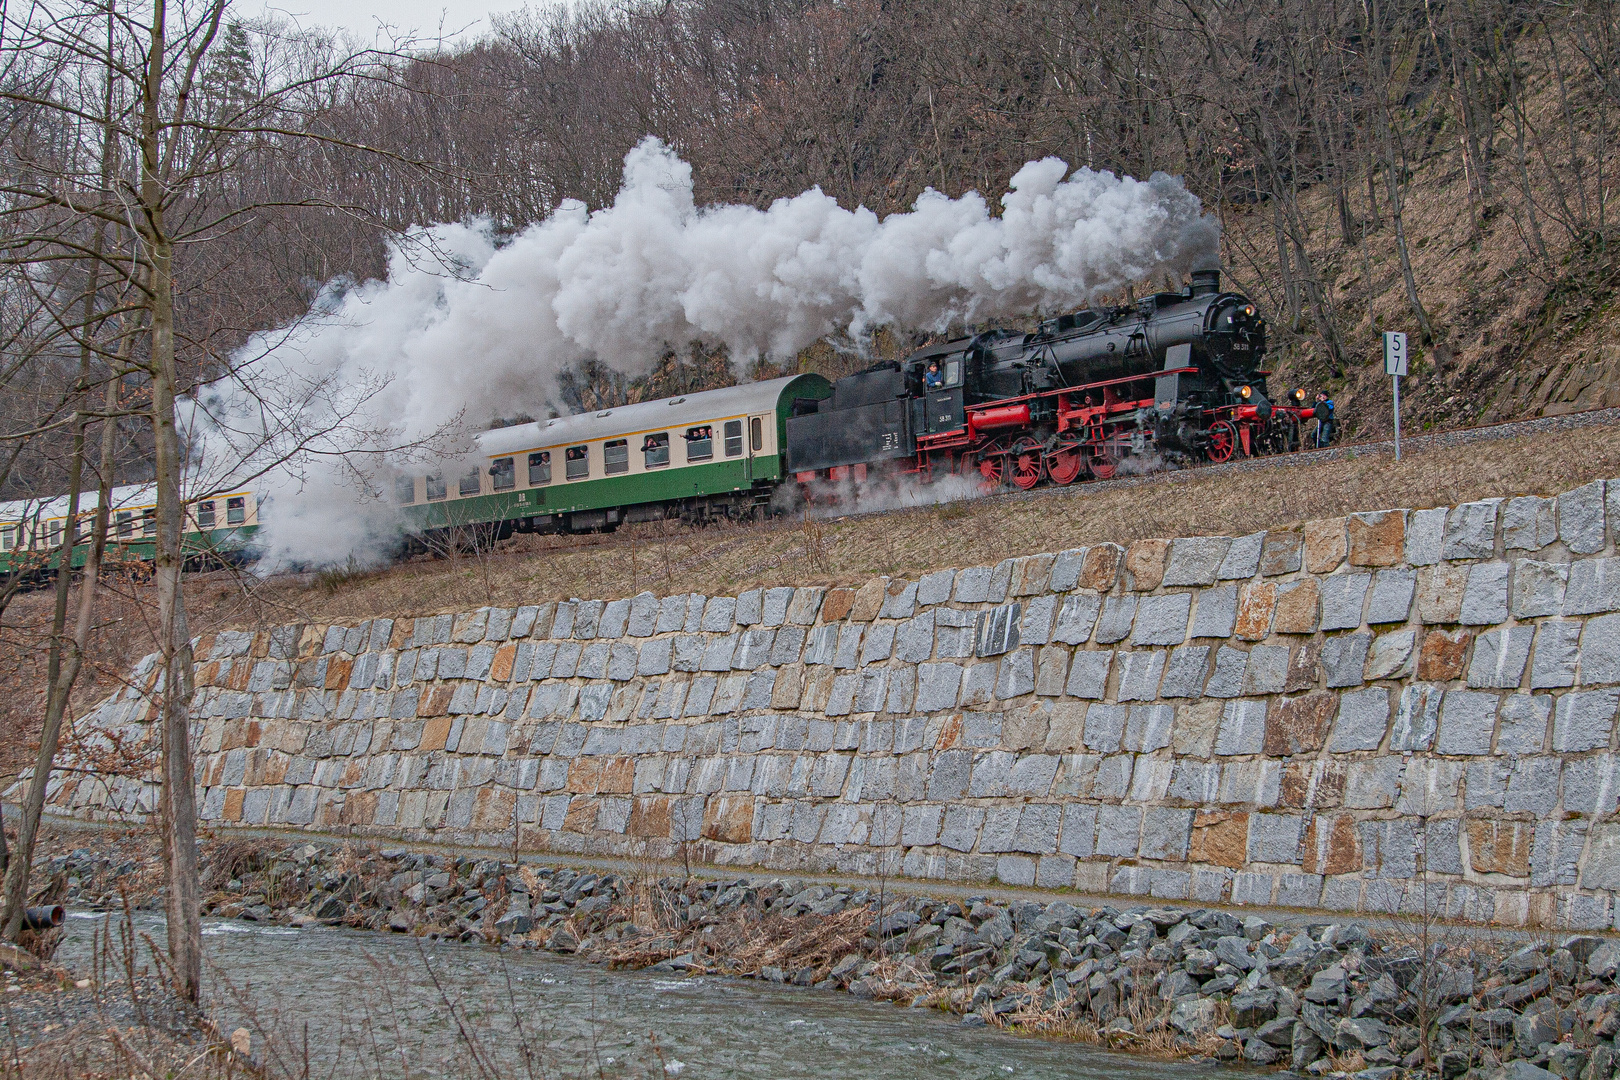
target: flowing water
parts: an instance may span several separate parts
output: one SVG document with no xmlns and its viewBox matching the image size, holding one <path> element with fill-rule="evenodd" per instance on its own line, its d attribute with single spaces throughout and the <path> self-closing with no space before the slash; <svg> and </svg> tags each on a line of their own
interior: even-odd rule
<svg viewBox="0 0 1620 1080">
<path fill-rule="evenodd" d="M 715 977 L 690 978 L 659 973 L 611 971 L 575 958 L 332 928 L 298 929 L 208 918 L 204 924 L 210 1004 L 226 1032 L 243 1025 L 253 1033 L 253 1052 L 287 1076 L 321 1077 L 427 1077 L 534 1078 L 668 1076 L 762 1080 L 835 1077 L 856 1080 L 1004 1080 L 1008 1078 L 1080 1078 L 1084 1080 L 1182 1080 L 1237 1076 L 1235 1071 L 1200 1065 L 1163 1063 L 1061 1042 L 965 1027 L 944 1013 L 857 1000 L 845 994 Z M 75 912 L 57 959 L 72 968 L 89 971 L 95 931 L 105 926 L 104 916 Z M 162 945 L 162 918 L 139 914 L 136 928 Z"/>
</svg>

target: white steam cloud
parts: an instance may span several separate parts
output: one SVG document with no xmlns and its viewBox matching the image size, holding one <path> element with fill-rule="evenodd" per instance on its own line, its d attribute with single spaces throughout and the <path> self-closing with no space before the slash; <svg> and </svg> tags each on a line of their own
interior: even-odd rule
<svg viewBox="0 0 1620 1080">
<path fill-rule="evenodd" d="M 694 202 L 691 166 L 650 136 L 626 156 L 623 184 L 612 206 L 591 213 L 574 200 L 502 244 L 485 221 L 420 228 L 392 251 L 385 280 L 330 284 L 309 316 L 292 327 L 255 338 L 238 356 L 239 379 L 201 394 L 190 426 L 210 463 L 228 462 L 236 476 L 252 475 L 275 503 L 266 511 L 267 564 L 330 564 L 368 555 L 367 544 L 389 532 L 376 505 L 361 511 L 363 480 L 399 448 L 444 432 L 472 430 L 497 417 L 546 414 L 560 371 L 593 357 L 630 376 L 644 373 L 667 349 L 695 342 L 725 346 L 734 361 L 789 357 L 821 338 L 842 334 L 859 340 L 883 325 L 943 331 L 952 325 L 1080 306 L 1140 281 L 1161 282 L 1218 262 L 1218 227 L 1179 180 L 1158 172 L 1145 181 L 1069 166 L 1055 157 L 1028 163 L 1014 175 L 998 216 L 977 192 L 953 199 L 928 189 L 910 211 L 881 218 L 863 207 L 847 211 L 817 187 L 761 210 L 745 206 L 700 207 Z"/>
</svg>

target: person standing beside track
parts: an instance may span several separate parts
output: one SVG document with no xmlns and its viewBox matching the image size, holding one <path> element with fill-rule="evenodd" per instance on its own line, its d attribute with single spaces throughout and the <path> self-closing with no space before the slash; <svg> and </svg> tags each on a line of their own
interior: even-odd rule
<svg viewBox="0 0 1620 1080">
<path fill-rule="evenodd" d="M 1319 391 L 1316 397 L 1314 412 L 1317 423 L 1315 446 L 1321 448 L 1328 446 L 1335 436 L 1337 426 L 1335 414 L 1336 408 L 1335 404 L 1324 391 Z"/>
</svg>

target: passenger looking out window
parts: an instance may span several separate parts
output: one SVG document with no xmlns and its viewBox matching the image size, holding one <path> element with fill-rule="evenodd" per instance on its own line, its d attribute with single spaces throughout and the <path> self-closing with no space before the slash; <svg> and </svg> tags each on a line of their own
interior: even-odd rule
<svg viewBox="0 0 1620 1080">
<path fill-rule="evenodd" d="M 669 451 L 669 434 L 665 432 L 646 436 L 643 443 L 644 463 L 646 468 L 653 468 L 667 466 L 670 460 Z"/>
<path fill-rule="evenodd" d="M 246 514 L 246 497 L 232 497 L 227 499 L 226 521 L 228 526 L 239 526 L 245 524 Z"/>
<path fill-rule="evenodd" d="M 528 482 L 531 487 L 545 485 L 551 482 L 550 452 L 535 452 L 528 455 Z"/>
<path fill-rule="evenodd" d="M 688 462 L 711 459 L 713 455 L 712 434 L 712 427 L 706 425 L 687 429 L 685 436 L 687 444 L 687 458 Z"/>
<path fill-rule="evenodd" d="M 490 468 L 493 490 L 498 491 L 504 491 L 513 489 L 516 483 L 514 458 L 507 457 L 494 460 Z"/>
<path fill-rule="evenodd" d="M 588 447 L 584 446 L 569 447 L 565 452 L 565 465 L 566 479 L 570 481 L 587 478 L 589 474 Z"/>
<path fill-rule="evenodd" d="M 628 441 L 623 439 L 606 442 L 603 449 L 605 473 L 609 475 L 621 474 L 628 471 Z"/>
<path fill-rule="evenodd" d="M 215 527 L 216 519 L 215 503 L 211 500 L 198 502 L 196 509 L 196 517 L 199 530 L 210 530 Z"/>
</svg>

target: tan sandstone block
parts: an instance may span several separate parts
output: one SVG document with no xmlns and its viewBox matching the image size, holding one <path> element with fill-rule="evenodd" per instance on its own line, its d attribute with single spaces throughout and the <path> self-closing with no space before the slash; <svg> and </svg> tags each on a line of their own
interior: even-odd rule
<svg viewBox="0 0 1620 1080">
<path fill-rule="evenodd" d="M 1388 510 L 1379 512 L 1352 514 L 1347 521 L 1348 543 L 1348 563 L 1357 566 L 1388 566 L 1400 563 L 1404 557 L 1405 510 Z"/>
<path fill-rule="evenodd" d="M 773 708 L 784 709 L 798 709 L 803 694 L 804 669 L 802 664 L 791 664 L 778 669 L 776 680 L 772 688 L 771 703 Z"/>
<path fill-rule="evenodd" d="M 1262 640 L 1270 635 L 1276 598 L 1277 586 L 1274 582 L 1251 581 L 1241 589 L 1234 633 L 1239 638 L 1254 641 Z"/>
<path fill-rule="evenodd" d="M 1324 574 L 1336 569 L 1345 559 L 1347 552 L 1347 540 L 1346 519 L 1342 517 L 1306 521 L 1304 532 L 1304 567 L 1308 573 Z"/>
<path fill-rule="evenodd" d="M 1194 819 L 1188 858 L 1190 862 L 1225 866 L 1234 869 L 1241 868 L 1246 860 L 1246 848 L 1249 816 L 1248 812 L 1199 811 Z"/>
<path fill-rule="evenodd" d="M 670 800 L 664 797 L 643 797 L 636 799 L 631 809 L 626 831 L 629 836 L 657 838 L 670 836 L 671 820 L 671 811 Z"/>
<path fill-rule="evenodd" d="M 887 593 L 888 578 L 881 577 L 870 580 L 855 593 L 849 609 L 848 619 L 852 622 L 870 622 L 877 617 Z"/>
<path fill-rule="evenodd" d="M 1320 815 L 1312 818 L 1306 832 L 1304 857 L 1302 863 L 1303 872 L 1313 874 L 1338 875 L 1353 873 L 1362 868 L 1362 857 L 1359 837 L 1353 817 L 1349 813 L 1330 816 Z"/>
<path fill-rule="evenodd" d="M 340 781 L 340 786 L 346 789 L 351 789 L 359 786 L 363 781 L 366 767 L 364 758 L 356 758 L 347 763 Z"/>
<path fill-rule="evenodd" d="M 751 841 L 754 801 L 751 796 L 730 797 L 711 797 L 706 804 L 701 834 L 706 839 L 722 843 L 741 844 Z"/>
<path fill-rule="evenodd" d="M 349 679 L 355 662 L 353 657 L 333 656 L 328 658 L 324 689 L 343 691 L 348 688 Z"/>
<path fill-rule="evenodd" d="M 493 659 L 489 679 L 494 682 L 505 682 L 511 679 L 516 649 L 516 643 L 508 642 L 498 648 Z"/>
<path fill-rule="evenodd" d="M 1125 566 L 1128 575 L 1127 587 L 1134 591 L 1152 591 L 1161 585 L 1167 564 L 1169 541 L 1162 539 L 1147 539 L 1133 542 L 1126 551 Z"/>
<path fill-rule="evenodd" d="M 1515 876 L 1527 876 L 1530 871 L 1530 855 L 1534 830 L 1534 822 L 1472 820 L 1467 823 L 1471 867 L 1477 872 L 1505 874 Z"/>
<path fill-rule="evenodd" d="M 1442 564 L 1421 569 L 1418 576 L 1417 605 L 1421 622 L 1432 624 L 1456 623 L 1460 618 L 1462 601 L 1467 583 L 1469 567 Z"/>
<path fill-rule="evenodd" d="M 823 623 L 835 622 L 843 619 L 853 605 L 856 590 L 845 588 L 828 589 L 823 599 L 819 619 Z"/>
<path fill-rule="evenodd" d="M 1274 633 L 1302 634 L 1315 632 L 1319 619 L 1319 588 L 1316 579 L 1308 577 L 1282 584 L 1278 587 L 1272 628 Z"/>
<path fill-rule="evenodd" d="M 1078 587 L 1102 593 L 1110 592 L 1116 583 L 1122 551 L 1119 546 L 1109 543 L 1092 546 L 1086 550 Z"/>
<path fill-rule="evenodd" d="M 452 726 L 452 719 L 447 715 L 440 715 L 427 720 L 424 726 L 418 750 L 423 753 L 444 750 L 448 735 Z"/>
<path fill-rule="evenodd" d="M 471 826 L 474 830 L 484 832 L 501 831 L 513 826 L 516 793 L 509 789 L 486 786 L 480 789 L 475 798 Z"/>
<path fill-rule="evenodd" d="M 1417 667 L 1417 679 L 1425 681 L 1445 681 L 1461 678 L 1465 660 L 1472 635 L 1468 630 L 1458 629 L 1454 631 L 1430 630 L 1424 637 Z"/>
<path fill-rule="evenodd" d="M 446 685 L 429 687 L 419 698 L 417 716 L 422 717 L 433 717 L 445 715 L 448 710 L 454 691 L 453 687 Z"/>
<path fill-rule="evenodd" d="M 211 661 L 197 667 L 194 682 L 197 687 L 211 686 L 216 685 L 220 677 L 220 663 L 216 661 Z"/>
<path fill-rule="evenodd" d="M 598 808 L 596 800 L 592 797 L 583 795 L 574 797 L 570 802 L 563 825 L 564 831 L 579 833 L 588 833 L 594 830 Z"/>
<path fill-rule="evenodd" d="M 1291 700 L 1285 700 L 1270 709 L 1267 716 L 1262 752 L 1270 756 L 1288 757 L 1301 753 L 1321 750 L 1337 709 L 1338 697 L 1332 693 L 1318 692 Z"/>
<path fill-rule="evenodd" d="M 1286 763 L 1279 784 L 1278 805 L 1287 808 L 1299 808 L 1312 807 L 1319 810 L 1338 806 L 1342 802 L 1346 773 L 1344 765 L 1335 760 L 1293 760 Z"/>
<path fill-rule="evenodd" d="M 1284 687 L 1284 693 L 1296 693 L 1313 688 L 1317 683 L 1319 675 L 1319 663 L 1322 647 L 1321 641 L 1315 640 L 1306 640 L 1292 650 Z"/>
<path fill-rule="evenodd" d="M 394 650 L 409 648 L 414 636 L 414 620 L 407 618 L 395 619 L 388 647 Z"/>
<path fill-rule="evenodd" d="M 1048 720 L 1044 715 L 1033 709 L 1007 713 L 1003 720 L 1001 746 L 1010 750 L 1039 750 L 1046 744 L 1048 732 Z"/>
<path fill-rule="evenodd" d="M 1054 703 L 1051 712 L 1045 749 L 1049 752 L 1068 752 L 1080 749 L 1083 744 L 1083 734 L 1086 705 L 1074 702 L 1061 701 Z"/>
<path fill-rule="evenodd" d="M 374 823 L 379 794 L 374 791 L 355 791 L 347 795 L 339 816 L 339 823 L 351 825 L 369 825 Z"/>
<path fill-rule="evenodd" d="M 600 782 L 601 760 L 593 757 L 576 757 L 570 764 L 567 783 L 567 788 L 570 793 L 585 795 L 595 793 Z"/>
<path fill-rule="evenodd" d="M 603 763 L 599 775 L 597 791 L 604 794 L 627 794 L 634 790 L 635 758 L 628 756 L 607 758 Z"/>
<path fill-rule="evenodd" d="M 246 790 L 242 788 L 234 788 L 227 791 L 224 803 L 223 814 L 225 820 L 239 822 L 242 818 Z"/>
<path fill-rule="evenodd" d="M 1178 706 L 1171 733 L 1174 754 L 1206 759 L 1211 757 L 1223 714 L 1223 702 L 1217 699 L 1211 699 Z"/>
</svg>

